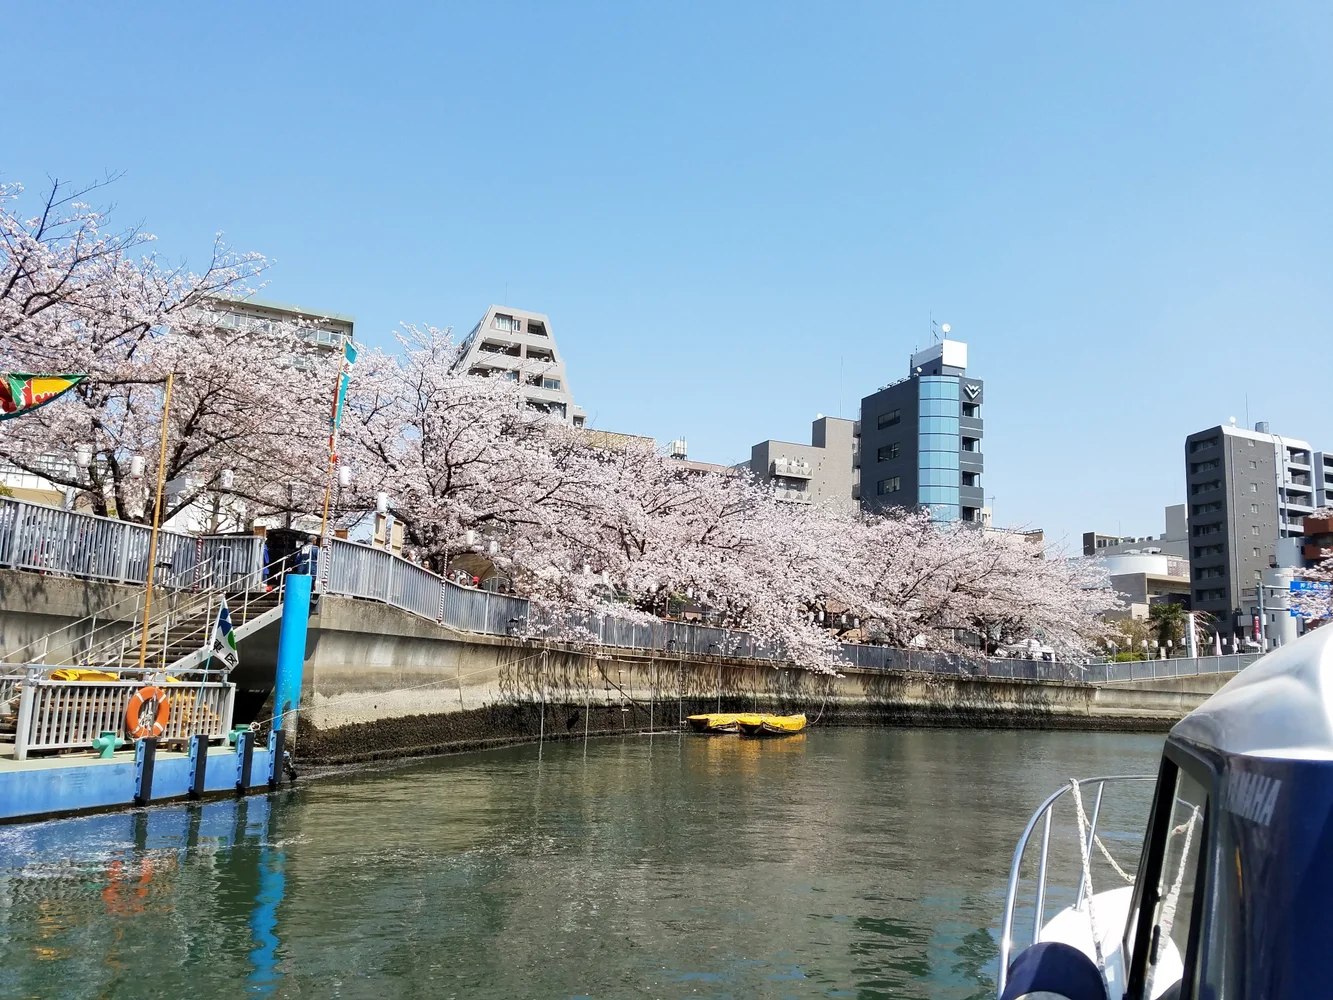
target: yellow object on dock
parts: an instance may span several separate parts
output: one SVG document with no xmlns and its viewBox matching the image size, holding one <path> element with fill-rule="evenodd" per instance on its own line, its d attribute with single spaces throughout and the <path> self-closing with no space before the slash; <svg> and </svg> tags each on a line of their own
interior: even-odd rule
<svg viewBox="0 0 1333 1000">
<path fill-rule="evenodd" d="M 804 714 L 785 716 L 762 714 L 760 715 L 743 715 L 738 717 L 737 723 L 742 735 L 754 737 L 789 735 L 802 732 L 808 723 Z"/>
<path fill-rule="evenodd" d="M 72 668 L 59 668 L 51 672 L 49 680 L 66 681 L 95 682 L 117 681 L 121 679 L 118 675 L 94 669 Z"/>
</svg>

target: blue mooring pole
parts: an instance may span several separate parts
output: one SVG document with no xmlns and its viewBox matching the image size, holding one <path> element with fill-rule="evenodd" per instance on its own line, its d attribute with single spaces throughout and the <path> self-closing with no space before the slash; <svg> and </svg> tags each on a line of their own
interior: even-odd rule
<svg viewBox="0 0 1333 1000">
<path fill-rule="evenodd" d="M 288 574 L 285 578 L 275 684 L 274 711 L 276 728 L 280 727 L 289 732 L 295 732 L 295 710 L 299 708 L 304 666 L 313 577 L 305 574 Z"/>
</svg>

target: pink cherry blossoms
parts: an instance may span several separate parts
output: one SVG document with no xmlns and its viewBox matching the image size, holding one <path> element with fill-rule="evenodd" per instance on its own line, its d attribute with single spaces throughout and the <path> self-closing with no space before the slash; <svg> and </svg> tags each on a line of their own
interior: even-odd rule
<svg viewBox="0 0 1333 1000">
<path fill-rule="evenodd" d="M 392 350 L 363 350 L 354 371 L 341 430 L 339 459 L 356 470 L 338 509 L 343 525 L 362 520 L 386 492 L 411 549 L 438 570 L 467 548 L 485 554 L 520 592 L 551 611 L 582 610 L 644 620 L 685 604 L 714 623 L 744 630 L 782 659 L 821 671 L 835 671 L 840 631 L 899 647 L 992 650 L 1033 636 L 1070 658 L 1087 654 L 1103 631 L 1101 614 L 1120 603 L 1101 575 L 1085 560 L 1049 556 L 1024 535 L 935 522 L 916 511 L 874 516 L 787 504 L 749 476 L 702 473 L 640 445 L 596 446 L 590 436 L 525 407 L 516 382 L 467 374 L 447 330 L 406 327 Z M 103 217 L 57 185 L 38 213 L 24 217 L 15 208 L 19 188 L 0 188 L 0 359 L 6 370 L 88 372 L 92 376 L 64 399 L 5 426 L 0 459 L 78 491 L 95 512 L 139 520 L 151 515 L 147 478 L 132 474 L 133 455 L 155 461 L 165 373 L 178 373 L 169 426 L 168 477 L 206 487 L 224 468 L 232 472 L 230 491 L 249 500 L 252 517 L 283 512 L 319 515 L 326 475 L 328 411 L 338 360 L 315 351 L 293 330 L 235 324 L 223 297 L 245 295 L 266 264 L 259 256 L 233 254 L 218 242 L 210 266 L 198 275 L 168 266 L 144 249 L 150 238 L 134 230 L 108 234 Z M 49 458 L 84 443 L 92 452 L 89 462 L 51 465 Z M 195 498 L 187 489 L 176 507 Z"/>
</svg>

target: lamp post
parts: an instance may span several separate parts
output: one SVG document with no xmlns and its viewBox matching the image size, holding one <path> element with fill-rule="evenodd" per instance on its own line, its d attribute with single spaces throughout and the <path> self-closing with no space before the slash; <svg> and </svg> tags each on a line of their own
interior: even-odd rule
<svg viewBox="0 0 1333 1000">
<path fill-rule="evenodd" d="M 342 512 L 343 498 L 343 490 L 351 486 L 352 480 L 352 469 L 350 465 L 346 464 L 340 464 L 338 468 L 337 479 L 338 486 L 335 507 L 334 518 L 335 522 Z"/>
<path fill-rule="evenodd" d="M 78 444 L 75 449 L 75 463 L 80 472 L 86 474 L 92 465 L 93 457 L 93 447 L 88 444 Z M 66 510 L 74 508 L 79 489 L 76 487 L 66 492 L 65 499 Z M 82 480 L 83 476 L 78 477 Z"/>
<path fill-rule="evenodd" d="M 210 533 L 215 535 L 220 529 L 221 523 L 223 494 L 230 491 L 234 485 L 234 470 L 227 468 L 219 471 L 217 478 L 217 488 L 214 492 L 214 500 Z"/>
</svg>

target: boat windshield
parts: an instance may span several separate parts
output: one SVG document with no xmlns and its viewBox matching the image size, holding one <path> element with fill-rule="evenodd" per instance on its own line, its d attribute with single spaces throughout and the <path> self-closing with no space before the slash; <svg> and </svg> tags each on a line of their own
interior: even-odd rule
<svg viewBox="0 0 1333 1000">
<path fill-rule="evenodd" d="M 1182 768 L 1176 771 L 1176 782 L 1162 865 L 1158 879 L 1152 936 L 1149 946 L 1145 996 L 1154 997 L 1182 977 L 1182 956 L 1187 954 L 1194 909 L 1193 903 L 1200 859 L 1203 855 L 1204 823 L 1208 794 L 1203 785 Z"/>
</svg>

